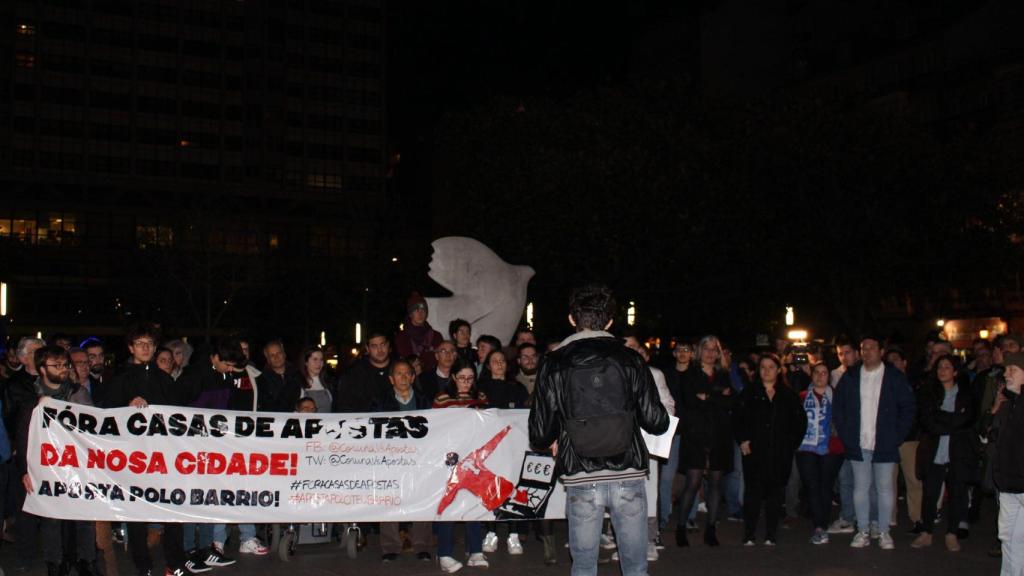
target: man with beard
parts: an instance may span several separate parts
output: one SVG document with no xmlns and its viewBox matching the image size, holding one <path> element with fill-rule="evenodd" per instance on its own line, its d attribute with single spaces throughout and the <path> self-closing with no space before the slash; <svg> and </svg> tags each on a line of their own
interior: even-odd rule
<svg viewBox="0 0 1024 576">
<path fill-rule="evenodd" d="M 523 385 L 527 390 L 532 398 L 540 359 L 537 347 L 534 343 L 526 342 L 519 345 L 517 357 L 516 361 L 518 365 L 519 369 L 514 379 Z"/>
<path fill-rule="evenodd" d="M 96 337 L 90 337 L 81 342 L 79 347 L 86 352 L 89 363 L 89 370 L 90 388 L 94 405 L 101 407 L 106 407 L 106 394 L 108 393 L 109 383 L 112 378 L 112 371 L 106 366 L 106 352 L 104 343 Z"/>
<path fill-rule="evenodd" d="M 62 568 L 61 563 L 63 554 L 61 526 L 61 520 L 41 517 L 22 511 L 17 521 L 19 562 L 22 568 L 29 568 L 36 556 L 37 536 L 41 537 L 42 555 L 47 567 L 48 576 L 67 573 L 67 568 Z M 33 354 L 33 363 L 39 375 L 33 383 L 37 398 L 48 397 L 64 402 L 72 401 L 72 364 L 67 350 L 61 346 L 52 345 L 39 348 Z M 68 521 L 73 525 L 77 551 L 77 571 L 80 576 L 89 576 L 95 556 L 95 523 L 86 521 Z M 27 462 L 28 436 L 34 403 L 24 403 L 20 409 L 18 420 L 19 438 L 17 456 L 18 475 L 26 492 L 32 491 L 33 487 L 27 472 Z"/>
<path fill-rule="evenodd" d="M 332 413 L 368 412 L 374 399 L 392 387 L 389 378 L 391 363 L 391 348 L 387 336 L 379 332 L 372 332 L 366 343 L 366 354 L 352 365 L 339 379 L 336 389 L 333 394 Z"/>
</svg>

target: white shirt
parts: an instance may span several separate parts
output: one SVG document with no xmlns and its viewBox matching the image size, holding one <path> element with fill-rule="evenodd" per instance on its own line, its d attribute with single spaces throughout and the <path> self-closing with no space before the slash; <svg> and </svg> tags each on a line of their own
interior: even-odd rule
<svg viewBox="0 0 1024 576">
<path fill-rule="evenodd" d="M 675 401 L 668 387 L 664 374 L 660 369 L 653 366 L 648 366 L 651 372 L 656 385 L 660 400 L 669 415 L 676 416 L 676 410 Z"/>
<path fill-rule="evenodd" d="M 871 372 L 862 366 L 860 370 L 860 399 L 861 403 L 860 412 L 861 419 L 860 428 L 860 448 L 866 450 L 874 450 L 875 446 L 877 417 L 884 370 L 884 363 Z"/>
<path fill-rule="evenodd" d="M 831 371 L 830 376 L 830 384 L 833 389 L 837 386 L 839 381 L 842 376 L 846 371 L 846 367 L 841 364 L 836 368 Z"/>
</svg>

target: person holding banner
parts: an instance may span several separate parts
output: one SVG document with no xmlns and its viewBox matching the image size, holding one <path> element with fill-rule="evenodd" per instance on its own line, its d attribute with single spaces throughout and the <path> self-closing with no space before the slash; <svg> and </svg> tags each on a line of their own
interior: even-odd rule
<svg viewBox="0 0 1024 576">
<path fill-rule="evenodd" d="M 236 338 L 226 338 L 219 343 L 207 362 L 199 362 L 186 368 L 176 383 L 194 397 L 191 406 L 220 410 L 230 409 L 255 412 L 258 401 L 257 389 L 246 367 L 247 357 L 243 351 L 240 340 Z M 224 546 L 227 538 L 227 526 L 223 524 L 198 524 L 187 523 L 183 545 L 188 552 L 193 572 L 202 566 L 219 567 L 233 565 L 237 560 L 226 555 Z M 269 553 L 269 549 L 256 538 L 256 529 L 254 523 L 239 524 L 240 544 L 239 552 L 261 556 Z M 198 527 L 198 542 L 195 534 Z"/>
<path fill-rule="evenodd" d="M 404 360 L 396 360 L 391 366 L 389 378 L 393 388 L 374 400 L 373 412 L 395 412 L 431 409 L 431 399 L 416 392 L 413 386 L 415 376 L 412 364 Z M 381 559 L 383 563 L 389 563 L 396 560 L 402 549 L 402 539 L 399 535 L 399 522 L 381 522 L 380 527 Z M 411 522 L 409 528 L 409 534 L 413 550 L 419 561 L 431 561 L 431 554 L 427 550 L 432 535 L 430 522 Z"/>
<path fill-rule="evenodd" d="M 525 408 L 529 397 L 529 393 L 524 385 L 513 379 L 508 378 L 508 361 L 504 352 L 500 349 L 494 349 L 489 352 L 484 361 L 480 377 L 480 387 L 487 394 L 489 406 L 501 409 L 518 409 Z M 505 522 L 508 527 L 507 547 L 510 555 L 522 555 L 524 551 L 518 532 L 518 523 L 512 522 Z M 496 552 L 498 548 L 497 523 L 489 521 L 483 543 L 483 551 L 489 553 Z M 529 525 L 524 523 L 524 527 L 528 529 Z"/>
<path fill-rule="evenodd" d="M 37 537 L 41 538 L 43 558 L 49 576 L 67 573 L 67 567 L 61 565 L 63 554 L 61 520 L 41 517 L 22 511 L 16 524 L 18 531 L 19 562 L 25 570 L 30 567 L 36 554 Z M 63 347 L 50 345 L 39 348 L 34 352 L 34 361 L 38 374 L 34 384 L 38 398 L 47 397 L 66 402 L 72 401 L 72 366 L 69 354 Z M 82 521 L 69 521 L 73 525 L 77 551 L 77 571 L 80 576 L 89 576 L 95 557 L 96 534 L 94 522 Z M 28 436 L 34 403 L 27 403 L 22 406 L 18 421 L 18 444 L 17 459 L 19 475 L 27 493 L 33 492 L 33 484 L 27 470 Z"/>
<path fill-rule="evenodd" d="M 577 331 L 548 356 L 538 375 L 536 398 L 529 417 L 529 441 L 533 449 L 546 450 L 554 445 L 556 460 L 555 475 L 559 477 L 567 492 L 566 505 L 573 576 L 596 575 L 602 523 L 605 509 L 609 510 L 616 533 L 621 569 L 624 576 L 643 576 L 647 574 L 647 507 L 646 478 L 649 465 L 649 455 L 641 430 L 657 435 L 665 432 L 669 426 L 668 414 L 659 399 L 652 375 L 643 359 L 606 331 L 612 326 L 616 305 L 611 289 L 600 285 L 588 285 L 574 291 L 570 301 L 569 322 Z"/>
<path fill-rule="evenodd" d="M 131 327 L 125 337 L 131 357 L 112 380 L 108 402 L 110 407 L 123 407 L 128 406 L 143 410 L 151 404 L 178 406 L 188 406 L 194 398 L 190 387 L 176 386 L 174 380 L 155 365 L 154 356 L 160 332 L 151 324 L 142 323 Z M 166 576 L 184 576 L 190 572 L 209 571 L 209 567 L 198 567 L 192 560 L 187 558 L 183 546 L 183 525 L 179 523 L 165 523 L 162 541 L 166 566 Z M 150 575 L 152 568 L 152 559 L 147 544 L 147 522 L 129 522 L 128 527 L 128 544 L 138 575 Z"/>
<path fill-rule="evenodd" d="M 486 408 L 488 403 L 486 394 L 477 389 L 475 381 L 476 373 L 474 365 L 464 360 L 458 360 L 452 367 L 452 380 L 447 389 L 439 393 L 433 404 L 433 408 L 467 407 L 476 408 Z M 454 548 L 454 522 L 436 522 L 439 564 L 443 572 L 455 573 L 464 565 L 452 556 Z M 482 527 L 480 521 L 464 522 L 466 535 L 465 540 L 469 555 L 467 565 L 471 567 L 487 568 L 489 564 L 482 551 Z"/>
</svg>

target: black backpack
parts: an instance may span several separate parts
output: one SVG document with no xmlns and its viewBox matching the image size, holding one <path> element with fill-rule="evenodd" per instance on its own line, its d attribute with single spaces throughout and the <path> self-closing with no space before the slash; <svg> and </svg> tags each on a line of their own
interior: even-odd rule
<svg viewBox="0 0 1024 576">
<path fill-rule="evenodd" d="M 620 364 L 601 358 L 590 364 L 572 368 L 568 375 L 568 394 L 574 416 L 566 420 L 566 428 L 576 454 L 588 458 L 602 458 L 618 456 L 627 452 L 633 441 L 635 428 L 635 416 L 625 375 Z"/>
</svg>

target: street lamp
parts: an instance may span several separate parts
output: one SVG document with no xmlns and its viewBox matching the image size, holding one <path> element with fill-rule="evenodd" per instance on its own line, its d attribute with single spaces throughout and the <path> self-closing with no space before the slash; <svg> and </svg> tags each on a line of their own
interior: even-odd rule
<svg viewBox="0 0 1024 576">
<path fill-rule="evenodd" d="M 636 319 L 637 315 L 635 302 L 630 300 L 629 304 L 629 308 L 627 310 L 627 326 L 634 326 L 636 323 Z"/>
<path fill-rule="evenodd" d="M 0 282 L 0 316 L 6 316 L 8 312 L 8 286 L 6 282 Z"/>
<path fill-rule="evenodd" d="M 793 306 L 786 306 L 785 321 L 786 326 L 793 326 L 795 323 L 795 314 Z"/>
<path fill-rule="evenodd" d="M 355 344 L 361 344 L 362 330 L 361 323 L 356 322 L 355 327 Z"/>
<path fill-rule="evenodd" d="M 526 309 L 526 323 L 531 332 L 534 328 L 534 305 L 532 302 L 528 302 Z"/>
<path fill-rule="evenodd" d="M 321 331 L 320 336 L 320 344 L 321 348 L 326 346 L 326 333 L 325 331 Z"/>
</svg>

